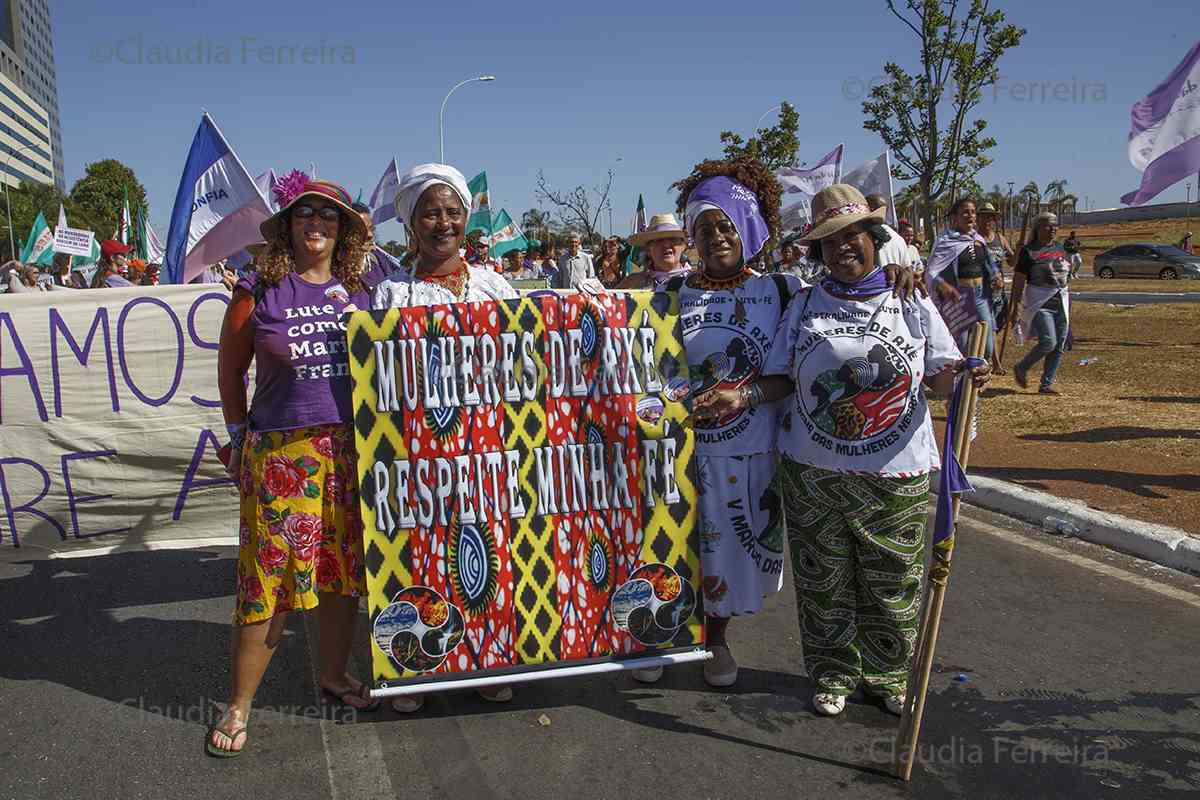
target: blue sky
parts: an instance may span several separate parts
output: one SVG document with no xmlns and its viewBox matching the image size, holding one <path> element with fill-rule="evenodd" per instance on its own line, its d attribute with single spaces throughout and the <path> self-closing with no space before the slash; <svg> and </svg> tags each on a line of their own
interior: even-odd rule
<svg viewBox="0 0 1200 800">
<path fill-rule="evenodd" d="M 859 94 L 889 58 L 911 68 L 916 60 L 913 35 L 888 13 L 883 0 L 851 0 L 827 5 L 786 2 L 662 4 L 616 0 L 586 4 L 535 2 L 520 3 L 232 2 L 224 0 L 96 5 L 76 1 L 51 3 L 68 187 L 91 161 L 113 156 L 132 166 L 148 191 L 152 221 L 164 236 L 184 160 L 203 107 L 211 113 L 252 174 L 316 164 L 319 175 L 368 194 L 392 155 L 404 166 L 437 159 L 437 110 L 448 87 L 471 75 L 494 73 L 496 82 L 465 85 L 450 99 L 446 112 L 445 157 L 469 177 L 486 168 L 494 200 L 516 216 L 537 204 L 533 188 L 540 168 L 554 186 L 594 185 L 615 168 L 613 228 L 625 235 L 640 191 L 651 211 L 674 209 L 668 186 L 699 160 L 719 154 L 718 131 L 727 127 L 748 135 L 761 115 L 786 98 L 800 108 L 801 159 L 811 161 L 845 141 L 847 168 L 882 152 L 879 137 L 863 128 Z M 982 184 L 1068 179 L 1070 189 L 1093 208 L 1113 206 L 1140 182 L 1126 155 L 1130 106 L 1162 80 L 1194 43 L 1195 0 L 1160 0 L 1153 5 L 1099 0 L 1082 16 L 1075 8 L 1028 0 L 1000 2 L 1010 21 L 1029 29 L 1023 44 L 1002 61 L 1003 84 L 980 107 L 998 144 Z M 1155 201 L 1184 200 L 1182 182 Z M 398 223 L 387 223 L 379 238 L 402 238 Z M 305 46 L 323 63 L 301 64 Z"/>
</svg>

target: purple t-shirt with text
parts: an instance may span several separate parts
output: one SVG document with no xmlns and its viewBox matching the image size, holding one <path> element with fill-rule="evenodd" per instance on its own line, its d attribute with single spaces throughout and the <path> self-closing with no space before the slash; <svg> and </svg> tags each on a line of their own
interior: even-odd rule
<svg viewBox="0 0 1200 800">
<path fill-rule="evenodd" d="M 285 430 L 323 424 L 350 423 L 352 418 L 351 386 L 345 329 L 341 317 L 345 312 L 370 308 L 369 297 L 362 291 L 350 295 L 337 278 L 322 284 L 310 284 L 290 271 L 277 285 L 267 287 L 251 316 L 255 331 L 254 358 L 256 365 L 256 386 L 249 413 L 249 429 L 256 431 Z M 236 287 L 253 294 L 258 275 L 252 272 L 239 281 Z"/>
</svg>

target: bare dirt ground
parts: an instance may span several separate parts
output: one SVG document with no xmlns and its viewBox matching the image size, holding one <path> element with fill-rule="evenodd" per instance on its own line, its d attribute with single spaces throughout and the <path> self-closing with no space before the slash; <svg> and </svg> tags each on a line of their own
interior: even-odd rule
<svg viewBox="0 0 1200 800">
<path fill-rule="evenodd" d="M 985 391 L 980 434 L 972 449 L 968 471 L 1083 501 L 1097 509 L 1181 528 L 1200 536 L 1200 346 L 1200 305 L 1169 304 L 1126 307 L 1081 303 L 1073 306 L 1074 349 L 1065 355 L 1055 386 L 1064 393 L 1056 397 L 1036 394 L 1039 366 L 1030 373 L 1030 389 L 1019 389 L 1011 374 L 1013 364 L 1028 350 L 1009 339 L 1005 360 L 1008 376 L 995 376 Z M 935 405 L 935 417 L 944 416 L 944 405 Z M 1084 367 L 1077 363 L 1086 358 L 1099 359 Z"/>
</svg>

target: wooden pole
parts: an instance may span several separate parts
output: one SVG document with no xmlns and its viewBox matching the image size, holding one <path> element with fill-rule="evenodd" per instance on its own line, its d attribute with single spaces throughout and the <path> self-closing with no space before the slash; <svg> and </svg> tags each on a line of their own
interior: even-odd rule
<svg viewBox="0 0 1200 800">
<path fill-rule="evenodd" d="M 1015 299 L 1010 295 L 1007 307 L 1008 314 L 1002 335 L 1000 346 L 997 355 L 997 364 L 1002 368 L 1009 334 L 1012 324 L 1011 314 L 1015 305 Z M 1027 230 L 1030 219 L 1030 204 L 1027 203 L 1025 211 L 1020 235 L 1015 250 L 1019 261 L 1021 248 L 1024 247 Z"/>
<path fill-rule="evenodd" d="M 942 612 L 951 568 L 960 500 L 956 495 L 952 502 L 952 518 L 955 529 L 948 538 L 934 546 L 927 590 L 922 607 L 921 626 L 907 686 L 906 699 L 899 726 L 894 768 L 896 776 L 907 782 L 911 777 L 934 659 Z M 955 422 L 955 450 L 960 466 L 966 471 L 970 448 L 970 428 L 978 397 L 978 390 L 967 373 L 963 400 Z M 986 325 L 979 321 L 972 328 L 968 342 L 968 357 L 980 358 L 985 351 Z"/>
</svg>

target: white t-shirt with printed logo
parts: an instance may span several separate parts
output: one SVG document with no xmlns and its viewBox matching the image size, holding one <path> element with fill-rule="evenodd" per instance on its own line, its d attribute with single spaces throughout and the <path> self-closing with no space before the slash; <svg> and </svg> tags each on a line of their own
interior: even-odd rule
<svg viewBox="0 0 1200 800">
<path fill-rule="evenodd" d="M 918 297 L 903 303 L 890 292 L 862 301 L 835 298 L 818 286 L 793 299 L 763 374 L 788 374 L 795 383 L 795 392 L 785 401 L 788 407 L 781 420 L 780 451 L 796 462 L 836 472 L 905 477 L 925 474 L 938 465 L 938 449 L 921 382 L 927 374 L 935 374 L 961 360 L 961 354 L 939 313 L 928 298 Z"/>
<path fill-rule="evenodd" d="M 760 377 L 781 321 L 780 291 L 775 277 L 756 275 L 734 289 L 704 289 L 697 286 L 704 279 L 694 272 L 684 283 L 679 292 L 680 324 L 689 367 L 690 392 L 693 399 L 713 388 L 737 388 Z M 778 432 L 778 417 L 783 405 L 781 401 L 738 411 L 711 424 L 697 424 L 695 430 L 696 452 L 703 455 L 730 456 L 775 452 Z M 780 276 L 786 285 L 788 296 L 800 290 L 799 280 L 789 276 Z"/>
</svg>

